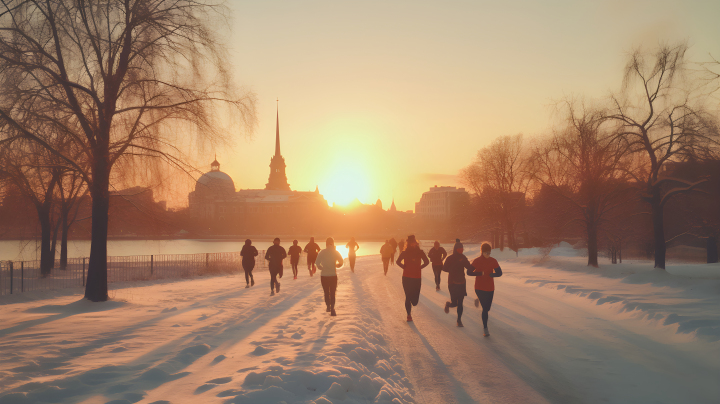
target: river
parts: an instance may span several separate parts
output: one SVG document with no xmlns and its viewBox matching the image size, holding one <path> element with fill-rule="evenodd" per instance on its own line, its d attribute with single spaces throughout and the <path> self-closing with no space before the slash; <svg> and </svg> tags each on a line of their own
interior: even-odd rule
<svg viewBox="0 0 720 404">
<path fill-rule="evenodd" d="M 241 250 L 244 241 L 208 239 L 176 239 L 172 240 L 108 240 L 108 256 L 117 256 L 177 254 L 211 253 L 218 252 L 233 252 Z M 1 240 L 0 245 L 0 260 L 24 261 L 39 260 L 39 241 Z M 90 250 L 90 240 L 70 240 L 68 244 L 68 258 L 88 257 Z M 375 241 L 358 241 L 360 248 L 357 252 L 358 256 L 378 254 L 383 243 Z M 264 250 L 272 244 L 271 239 L 252 241 L 258 250 Z M 338 250 L 343 256 L 347 258 L 347 249 L 345 245 L 349 240 L 337 240 Z M 421 241 L 422 248 L 426 250 L 431 248 L 431 241 Z M 292 240 L 284 240 L 280 243 L 287 250 L 292 244 Z M 325 247 L 325 240 L 315 240 L 321 248 Z M 302 248 L 309 240 L 303 239 L 298 242 Z M 452 245 L 443 245 L 449 252 Z M 58 245 L 57 258 L 59 258 L 59 243 Z"/>
</svg>

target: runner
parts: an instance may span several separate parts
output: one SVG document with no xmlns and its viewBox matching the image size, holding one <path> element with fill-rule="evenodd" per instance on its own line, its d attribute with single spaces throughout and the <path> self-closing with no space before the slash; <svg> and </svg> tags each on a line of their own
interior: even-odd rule
<svg viewBox="0 0 720 404">
<path fill-rule="evenodd" d="M 321 284 L 323 288 L 326 306 L 326 310 L 332 316 L 336 316 L 335 305 L 335 295 L 338 281 L 336 269 L 343 267 L 343 259 L 340 253 L 336 250 L 333 238 L 326 239 L 326 248 L 319 253 L 317 257 L 317 266 L 321 272 Z"/>
<path fill-rule="evenodd" d="M 394 252 L 391 245 L 389 240 L 386 240 L 384 245 L 381 247 L 380 252 L 384 270 L 385 275 L 387 275 L 389 264 L 392 258 Z"/>
<path fill-rule="evenodd" d="M 428 253 L 428 257 L 431 261 L 433 271 L 435 276 L 436 290 L 439 291 L 440 289 L 440 276 L 443 269 L 443 260 L 447 257 L 447 253 L 445 249 L 441 247 L 439 241 L 435 241 L 434 246 Z"/>
<path fill-rule="evenodd" d="M 449 308 L 453 307 L 457 307 L 457 327 L 464 327 L 461 319 L 463 312 L 463 301 L 465 296 L 467 296 L 466 285 L 466 281 L 464 269 L 468 269 L 468 273 L 476 268 L 469 263 L 467 258 L 463 253 L 463 245 L 458 238 L 453 248 L 453 254 L 446 259 L 442 270 L 448 273 L 448 290 L 452 301 L 446 302 L 444 309 L 445 313 L 449 313 Z"/>
<path fill-rule="evenodd" d="M 354 274 L 354 270 L 356 258 L 356 251 L 360 248 L 354 237 L 351 237 L 351 240 L 346 244 L 346 248 L 348 248 L 348 258 L 351 270 Z"/>
<path fill-rule="evenodd" d="M 252 272 L 254 268 L 255 264 L 255 258 L 258 254 L 257 249 L 251 245 L 251 240 L 247 239 L 244 244 L 241 251 L 240 255 L 242 256 L 242 264 L 245 275 L 246 283 L 246 289 L 255 284 Z"/>
<path fill-rule="evenodd" d="M 320 251 L 320 247 L 315 242 L 312 236 L 309 243 L 305 247 L 303 251 L 307 254 L 307 264 L 310 276 L 313 276 L 316 270 L 316 266 L 315 264 L 318 252 Z"/>
<path fill-rule="evenodd" d="M 291 265 L 293 273 L 294 278 L 292 279 L 297 279 L 299 259 L 302 252 L 302 248 L 298 244 L 298 240 L 293 240 L 293 244 L 288 250 L 288 254 L 291 259 Z"/>
<path fill-rule="evenodd" d="M 489 243 L 483 243 L 481 246 L 482 255 L 474 260 L 472 266 L 476 269 L 472 270 L 468 269 L 467 274 L 470 276 L 476 276 L 475 285 L 475 291 L 478 298 L 475 301 L 475 307 L 482 305 L 482 318 L 484 329 L 484 336 L 490 336 L 487 324 L 488 320 L 488 313 L 491 307 L 495 290 L 494 283 L 494 278 L 502 276 L 502 271 L 497 261 L 490 256 L 492 248 Z"/>
<path fill-rule="evenodd" d="M 397 248 L 398 244 L 394 237 L 390 239 L 390 244 L 393 248 L 390 265 L 395 265 L 395 255 L 397 251 Z"/>
<path fill-rule="evenodd" d="M 271 277 L 270 285 L 271 289 L 271 295 L 273 295 L 277 292 L 279 292 L 280 284 L 277 280 L 277 277 L 282 278 L 283 270 L 282 262 L 287 256 L 285 249 L 280 244 L 280 239 L 276 237 L 273 241 L 273 245 L 268 248 L 265 255 L 265 259 L 269 261 L 268 266 Z"/>
<path fill-rule="evenodd" d="M 402 240 L 402 239 L 398 242 L 397 247 L 398 245 L 398 250 L 401 254 L 405 249 L 405 240 Z"/>
<path fill-rule="evenodd" d="M 405 306 L 407 313 L 407 321 L 412 323 L 411 306 L 415 306 L 418 304 L 421 286 L 421 270 L 430 263 L 425 253 L 419 247 L 414 235 L 409 235 L 407 241 L 408 248 L 399 255 L 396 263 L 403 269 L 402 282 L 406 297 Z"/>
</svg>

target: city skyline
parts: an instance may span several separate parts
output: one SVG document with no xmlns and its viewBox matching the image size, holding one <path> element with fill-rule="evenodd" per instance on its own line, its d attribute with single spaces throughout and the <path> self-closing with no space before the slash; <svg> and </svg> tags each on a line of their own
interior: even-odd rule
<svg viewBox="0 0 720 404">
<path fill-rule="evenodd" d="M 253 2 L 232 1 L 227 4 L 232 14 L 227 35 L 236 81 L 258 94 L 258 125 L 254 139 L 236 138 L 234 148 L 216 150 L 225 170 L 237 181 L 238 188 L 262 188 L 267 180 L 267 168 L 274 145 L 275 101 L 279 97 L 283 134 L 283 152 L 288 168 L 288 182 L 296 190 L 311 191 L 318 185 L 321 191 L 346 185 L 342 178 L 359 178 L 356 195 L 362 203 L 372 203 L 379 198 L 388 206 L 394 197 L 398 209 L 411 210 L 424 191 L 435 185 L 463 186 L 454 178 L 460 169 L 470 164 L 477 151 L 499 136 L 521 133 L 530 136 L 546 133 L 554 122 L 554 103 L 571 94 L 597 99 L 620 89 L 626 57 L 635 48 L 651 49 L 663 42 L 687 41 L 690 45 L 688 60 L 701 62 L 718 53 L 715 38 L 720 37 L 720 30 L 711 17 L 720 13 L 720 4 L 699 1 L 621 2 L 585 3 L 558 1 L 540 3 L 525 1 L 499 4 L 473 3 L 440 4 L 403 2 L 354 4 L 317 1 L 298 4 L 283 1 Z M 210 150 L 197 162 L 203 171 L 213 158 Z M 333 153 L 313 153 L 319 145 Z"/>
</svg>

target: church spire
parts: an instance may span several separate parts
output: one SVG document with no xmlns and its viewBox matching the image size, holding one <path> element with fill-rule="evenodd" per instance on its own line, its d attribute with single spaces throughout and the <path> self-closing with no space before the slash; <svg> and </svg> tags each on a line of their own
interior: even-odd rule
<svg viewBox="0 0 720 404">
<path fill-rule="evenodd" d="M 270 168 L 271 168 L 268 182 L 265 189 L 270 190 L 279 190 L 290 191 L 290 187 L 287 181 L 287 177 L 285 172 L 286 166 L 285 161 L 280 152 L 279 123 L 279 107 L 278 109 L 276 119 L 276 141 L 275 154 L 271 159 Z"/>
<path fill-rule="evenodd" d="M 279 156 L 281 155 L 280 151 L 280 147 L 279 126 L 279 100 L 280 99 L 276 100 L 277 104 L 276 109 L 276 141 L 275 152 L 275 156 Z"/>
</svg>

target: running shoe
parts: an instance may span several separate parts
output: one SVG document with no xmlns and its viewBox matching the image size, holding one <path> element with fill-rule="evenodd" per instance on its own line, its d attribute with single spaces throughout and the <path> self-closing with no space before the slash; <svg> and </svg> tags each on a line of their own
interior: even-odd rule
<svg viewBox="0 0 720 404">
<path fill-rule="evenodd" d="M 336 316 L 336 313 L 334 307 L 332 310 L 331 308 L 330 316 Z"/>
<path fill-rule="evenodd" d="M 446 314 L 449 313 L 450 304 L 451 304 L 450 302 L 446 302 L 444 309 L 444 311 Z"/>
<path fill-rule="evenodd" d="M 326 308 L 326 312 L 331 312 L 331 309 L 328 305 Z"/>
<path fill-rule="evenodd" d="M 297 275 L 295 275 L 293 279 L 296 280 L 297 279 Z"/>
<path fill-rule="evenodd" d="M 280 285 L 280 283 L 278 282 L 276 282 L 275 290 L 279 293 Z"/>
<path fill-rule="evenodd" d="M 479 299 L 475 299 L 474 304 L 476 308 L 479 307 L 480 303 Z"/>
<path fill-rule="evenodd" d="M 251 285 L 249 286 L 254 286 L 255 282 L 254 283 L 254 279 L 251 279 Z"/>
<path fill-rule="evenodd" d="M 270 296 L 274 296 L 275 294 L 275 292 L 271 290 L 271 292 Z"/>
<path fill-rule="evenodd" d="M 251 286 L 248 284 L 247 283 L 245 288 L 249 288 Z"/>
<path fill-rule="evenodd" d="M 440 286 L 438 285 L 436 285 L 436 291 L 439 291 L 440 290 Z"/>
<path fill-rule="evenodd" d="M 408 315 L 407 318 L 407 322 L 412 322 L 413 320 L 411 315 Z"/>
<path fill-rule="evenodd" d="M 490 336 L 490 335 L 489 331 L 487 327 L 484 328 L 484 334 L 482 334 L 486 337 Z"/>
<path fill-rule="evenodd" d="M 457 322 L 457 326 L 460 327 L 464 327 L 464 326 L 461 320 L 458 320 Z"/>
</svg>

